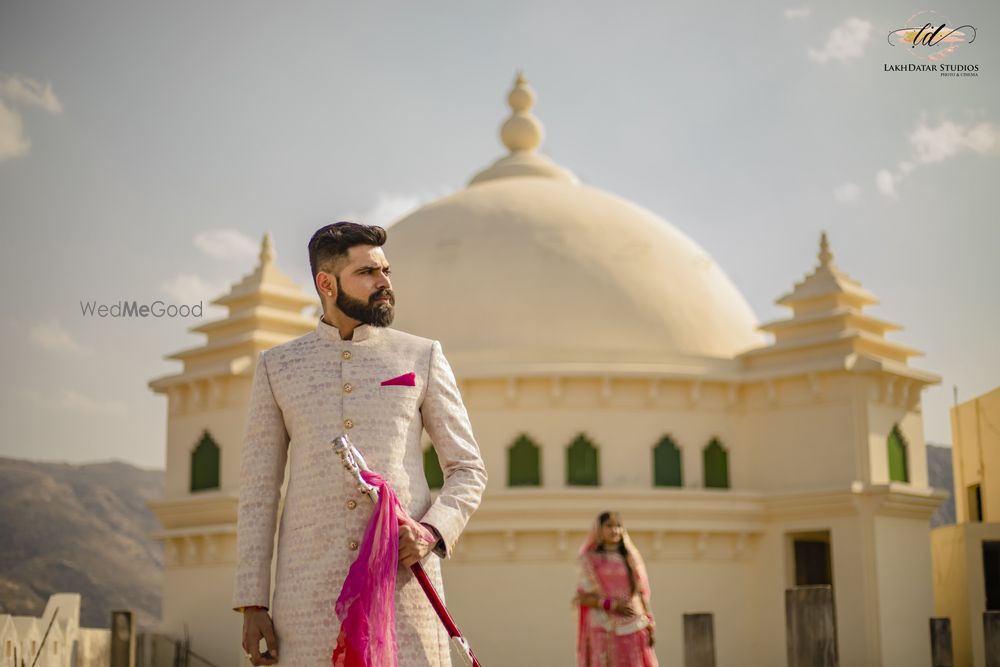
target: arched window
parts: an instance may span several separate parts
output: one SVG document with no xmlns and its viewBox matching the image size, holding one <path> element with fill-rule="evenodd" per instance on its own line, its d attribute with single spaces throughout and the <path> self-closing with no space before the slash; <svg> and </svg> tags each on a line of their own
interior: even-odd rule
<svg viewBox="0 0 1000 667">
<path fill-rule="evenodd" d="M 683 487 L 683 480 L 680 450 L 671 438 L 665 435 L 653 449 L 653 456 L 654 486 L 661 487 Z"/>
<path fill-rule="evenodd" d="M 437 453 L 433 445 L 431 444 L 424 450 L 423 459 L 424 471 L 428 486 L 432 489 L 439 489 L 443 487 L 444 477 L 439 461 Z"/>
<path fill-rule="evenodd" d="M 889 465 L 889 477 L 890 481 L 909 482 L 907 452 L 908 446 L 897 425 L 895 425 L 889 435 L 887 444 Z"/>
<path fill-rule="evenodd" d="M 599 463 L 598 450 L 590 440 L 584 435 L 580 433 L 567 449 L 567 485 L 574 486 L 599 486 Z"/>
<path fill-rule="evenodd" d="M 191 492 L 220 488 L 220 449 L 206 429 L 201 439 L 191 453 L 191 469 L 190 488 Z"/>
<path fill-rule="evenodd" d="M 703 451 L 704 483 L 704 488 L 715 488 L 728 489 L 730 485 L 728 467 L 728 453 L 717 438 L 713 438 Z"/>
<path fill-rule="evenodd" d="M 521 434 L 508 449 L 508 486 L 541 486 L 540 460 L 540 449 L 527 435 Z"/>
</svg>

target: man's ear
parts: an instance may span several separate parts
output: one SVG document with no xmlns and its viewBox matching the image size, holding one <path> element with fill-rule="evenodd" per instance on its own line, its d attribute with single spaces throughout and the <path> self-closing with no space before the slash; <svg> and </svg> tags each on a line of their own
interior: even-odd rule
<svg viewBox="0 0 1000 667">
<path fill-rule="evenodd" d="M 337 296 L 337 285 L 333 275 L 329 273 L 321 271 L 316 274 L 315 279 L 315 284 L 320 294 L 328 296 Z"/>
</svg>

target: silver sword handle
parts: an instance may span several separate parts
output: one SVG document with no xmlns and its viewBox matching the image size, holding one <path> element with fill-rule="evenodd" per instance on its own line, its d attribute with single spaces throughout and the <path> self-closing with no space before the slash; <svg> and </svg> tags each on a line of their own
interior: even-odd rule
<svg viewBox="0 0 1000 667">
<path fill-rule="evenodd" d="M 356 484 L 357 488 L 362 494 L 367 495 L 374 504 L 378 502 L 378 489 L 364 480 L 361 474 L 362 469 L 368 470 L 367 466 L 357 450 L 352 445 L 347 435 L 343 434 L 332 441 L 334 452 L 338 454 L 345 468 L 351 475 Z"/>
<path fill-rule="evenodd" d="M 363 471 L 369 471 L 371 470 L 367 464 L 366 461 L 360 451 L 352 444 L 349 444 L 350 448 L 355 461 L 359 467 Z"/>
</svg>

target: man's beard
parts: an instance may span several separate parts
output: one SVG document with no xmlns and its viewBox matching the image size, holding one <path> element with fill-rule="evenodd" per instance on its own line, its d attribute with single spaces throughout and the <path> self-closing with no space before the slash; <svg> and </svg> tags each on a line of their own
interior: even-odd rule
<svg viewBox="0 0 1000 667">
<path fill-rule="evenodd" d="M 394 295 L 391 289 L 381 289 L 372 294 L 367 302 L 346 295 L 341 286 L 338 277 L 337 282 L 338 291 L 335 304 L 339 310 L 349 317 L 365 324 L 377 327 L 387 327 L 392 323 L 394 316 Z M 381 297 L 388 296 L 388 301 L 376 301 Z"/>
</svg>

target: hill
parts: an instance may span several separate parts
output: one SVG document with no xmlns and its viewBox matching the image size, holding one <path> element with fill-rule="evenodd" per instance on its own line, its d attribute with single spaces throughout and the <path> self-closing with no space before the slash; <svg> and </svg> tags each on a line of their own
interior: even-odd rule
<svg viewBox="0 0 1000 667">
<path fill-rule="evenodd" d="M 139 625 L 151 628 L 158 623 L 163 572 L 163 547 L 148 535 L 160 526 L 144 501 L 163 496 L 164 472 L 140 469 L 121 462 L 75 465 L 0 458 L 0 579 L 0 607 L 6 613 L 40 616 L 50 593 L 75 592 L 82 594 L 81 627 L 108 627 L 111 609 L 131 608 L 137 612 Z"/>
<path fill-rule="evenodd" d="M 929 482 L 932 487 L 947 491 L 949 496 L 932 517 L 931 522 L 932 527 L 955 523 L 956 519 L 955 501 L 953 493 L 952 448 L 947 446 L 927 444 L 928 475 Z"/>
</svg>

